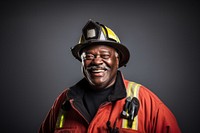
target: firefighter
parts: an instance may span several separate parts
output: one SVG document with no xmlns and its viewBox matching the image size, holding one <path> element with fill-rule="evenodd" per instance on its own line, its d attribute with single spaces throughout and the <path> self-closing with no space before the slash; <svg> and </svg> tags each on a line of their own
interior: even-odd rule
<svg viewBox="0 0 200 133">
<path fill-rule="evenodd" d="M 174 116 L 164 103 L 153 93 L 148 89 L 142 85 L 132 81 L 126 80 L 123 76 L 119 68 L 126 65 L 128 63 L 130 55 L 129 51 L 126 46 L 122 44 L 116 34 L 108 27 L 92 20 L 89 20 L 82 30 L 82 34 L 78 44 L 71 49 L 73 56 L 81 62 L 84 78 L 73 86 L 66 89 L 58 96 L 42 124 L 39 130 L 40 133 L 108 133 L 122 133 L 120 132 L 129 133 L 181 133 L 180 129 Z"/>
</svg>

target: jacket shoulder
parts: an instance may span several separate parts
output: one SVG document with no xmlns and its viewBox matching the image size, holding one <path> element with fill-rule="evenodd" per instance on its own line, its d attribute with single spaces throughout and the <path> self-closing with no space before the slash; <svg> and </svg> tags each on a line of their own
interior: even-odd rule
<svg viewBox="0 0 200 133">
<path fill-rule="evenodd" d="M 152 99 L 156 101 L 154 102 L 162 103 L 162 102 L 157 95 L 154 94 L 156 93 L 154 93 L 149 89 L 145 86 L 137 82 L 124 79 L 124 83 L 126 87 L 127 91 L 131 91 L 132 92 L 137 91 L 138 95 L 138 98 L 142 99 L 146 99 L 146 100 L 148 99 Z"/>
</svg>

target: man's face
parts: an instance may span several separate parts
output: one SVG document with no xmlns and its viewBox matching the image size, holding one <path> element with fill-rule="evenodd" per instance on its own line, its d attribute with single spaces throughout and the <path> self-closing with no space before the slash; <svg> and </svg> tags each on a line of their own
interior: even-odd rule
<svg viewBox="0 0 200 133">
<path fill-rule="evenodd" d="M 116 77 L 118 67 L 119 63 L 118 55 L 116 51 L 112 48 L 108 46 L 100 45 L 95 45 L 84 49 L 81 55 L 82 61 L 82 67 L 83 73 L 86 78 L 92 86 L 93 88 L 97 89 L 101 89 L 106 88 L 114 84 Z"/>
</svg>

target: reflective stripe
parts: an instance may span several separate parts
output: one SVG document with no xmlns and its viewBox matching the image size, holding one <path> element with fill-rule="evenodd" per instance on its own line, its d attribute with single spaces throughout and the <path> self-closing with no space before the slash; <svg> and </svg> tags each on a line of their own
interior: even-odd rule
<svg viewBox="0 0 200 133">
<path fill-rule="evenodd" d="M 64 123 L 65 116 L 65 112 L 61 109 L 60 110 L 57 118 L 56 127 L 57 128 L 62 128 Z"/>
<path fill-rule="evenodd" d="M 128 87 L 127 93 L 127 97 L 131 96 L 132 91 L 131 87 L 132 89 L 134 82 L 129 82 Z"/>
<path fill-rule="evenodd" d="M 59 128 L 62 128 L 63 126 L 64 119 L 64 115 L 62 115 L 60 121 Z"/>
<path fill-rule="evenodd" d="M 136 97 L 138 100 L 139 98 L 138 99 L 139 91 L 141 85 L 134 82 L 129 82 L 128 84 L 127 93 L 127 97 L 130 97 L 128 96 L 132 97 Z M 134 119 L 131 129 L 136 130 L 138 129 L 138 114 Z M 128 120 L 127 119 L 123 119 L 122 122 L 122 128 L 129 128 L 128 125 Z"/>
</svg>

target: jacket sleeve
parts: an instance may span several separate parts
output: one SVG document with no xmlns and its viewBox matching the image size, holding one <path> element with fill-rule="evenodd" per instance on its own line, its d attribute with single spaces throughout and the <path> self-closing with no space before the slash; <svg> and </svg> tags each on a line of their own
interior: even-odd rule
<svg viewBox="0 0 200 133">
<path fill-rule="evenodd" d="M 176 120 L 176 119 L 172 113 L 164 104 L 160 104 L 160 105 L 156 113 L 156 115 L 154 119 L 154 125 L 153 123 L 154 131 L 152 132 L 159 133 L 181 133 L 180 129 Z"/>
<path fill-rule="evenodd" d="M 42 123 L 39 129 L 39 133 L 53 133 L 55 128 L 56 123 L 58 114 L 59 112 L 59 110 L 62 104 L 66 98 L 66 90 L 62 92 L 55 101 L 53 105 L 47 115 L 45 119 Z"/>
<path fill-rule="evenodd" d="M 143 115 L 141 115 L 143 120 L 144 120 L 144 130 L 148 131 L 146 132 L 157 133 L 181 133 L 181 132 L 175 117 L 171 111 L 169 109 L 155 94 L 145 87 L 143 86 L 141 86 L 139 95 L 140 101 L 140 108 Z"/>
</svg>

